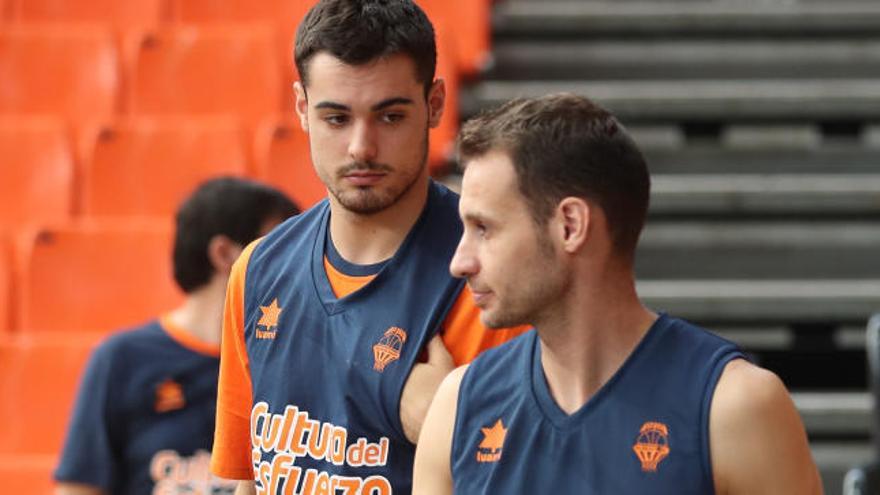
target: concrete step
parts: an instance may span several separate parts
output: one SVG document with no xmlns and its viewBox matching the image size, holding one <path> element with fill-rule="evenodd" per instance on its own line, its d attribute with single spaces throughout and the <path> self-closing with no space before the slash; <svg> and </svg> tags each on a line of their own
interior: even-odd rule
<svg viewBox="0 0 880 495">
<path fill-rule="evenodd" d="M 858 283 L 880 280 L 880 225 L 876 222 L 783 222 L 735 221 L 727 222 L 705 221 L 650 221 L 646 227 L 639 244 L 636 260 L 636 277 L 641 280 L 655 280 L 712 283 L 716 280 L 744 279 L 753 284 L 768 283 L 782 283 L 787 280 L 806 280 L 819 282 L 836 279 Z M 875 307 L 880 308 L 880 298 L 875 303 Z M 720 286 L 712 290 L 725 290 Z"/>
<path fill-rule="evenodd" d="M 755 122 L 811 122 L 827 120 L 864 121 L 880 121 L 880 81 L 873 79 L 841 79 L 731 80 L 668 80 L 569 81 L 485 81 L 463 91 L 461 107 L 464 116 L 470 116 L 485 108 L 493 107 L 516 97 L 535 97 L 550 93 L 569 92 L 590 97 L 611 110 L 626 124 L 645 122 L 693 122 L 697 121 L 726 122 L 748 121 Z"/>
<path fill-rule="evenodd" d="M 539 1 L 510 0 L 496 4 L 493 25 L 498 37 L 541 36 L 666 36 L 745 35 L 760 36 L 874 35 L 880 28 L 880 3 L 866 0 L 806 1 L 584 1 L 573 0 Z"/>
<path fill-rule="evenodd" d="M 789 216 L 803 218 L 815 218 L 831 216 L 880 217 L 880 169 L 876 174 L 656 174 L 652 178 L 652 192 L 650 214 L 654 217 L 705 217 L 709 216 L 744 217 Z"/>
<path fill-rule="evenodd" d="M 579 80 L 695 79 L 852 78 L 880 78 L 880 39 L 731 40 L 534 40 L 498 41 L 493 48 L 495 68 L 485 79 L 504 80 Z"/>
<path fill-rule="evenodd" d="M 834 323 L 842 325 L 863 325 L 880 306 L 880 279 L 864 280 L 825 279 L 751 280 L 740 278 L 707 280 L 673 280 L 643 279 L 637 282 L 638 292 L 648 307 L 698 322 L 714 322 L 718 324 L 744 322 L 751 324 L 775 323 L 788 325 L 798 323 Z"/>
<path fill-rule="evenodd" d="M 659 139 L 645 145 L 635 136 L 643 150 L 651 173 L 655 176 L 663 174 L 694 174 L 698 175 L 715 174 L 758 174 L 801 175 L 805 174 L 832 175 L 837 174 L 863 176 L 868 180 L 880 172 L 880 147 L 866 147 L 855 141 L 848 143 L 825 143 L 815 148 L 773 148 L 743 147 L 739 148 L 724 146 L 718 141 L 701 144 L 680 143 L 677 148 L 673 142 L 659 143 Z"/>
</svg>

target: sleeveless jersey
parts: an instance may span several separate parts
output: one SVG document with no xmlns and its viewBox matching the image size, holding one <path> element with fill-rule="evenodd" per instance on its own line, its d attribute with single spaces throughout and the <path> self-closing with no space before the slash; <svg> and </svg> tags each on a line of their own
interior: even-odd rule
<svg viewBox="0 0 880 495">
<path fill-rule="evenodd" d="M 55 480 L 96 486 L 111 494 L 182 494 L 199 493 L 232 494 L 236 485 L 211 476 L 208 469 L 212 444 L 218 370 L 218 350 L 196 340 L 166 322 L 153 321 L 141 327 L 111 336 L 93 352 L 83 377 L 60 463 L 54 475 Z"/>
<path fill-rule="evenodd" d="M 715 493 L 709 453 L 708 422 L 710 402 L 721 371 L 731 359 L 744 357 L 735 345 L 681 320 L 661 315 L 617 372 L 583 407 L 570 416 L 564 413 L 551 396 L 541 365 L 540 340 L 535 330 L 478 357 L 466 371 L 460 387 L 452 448 L 451 465 L 455 494 L 543 493 L 588 495 L 631 494 L 705 495 Z"/>
<path fill-rule="evenodd" d="M 327 201 L 284 223 L 256 245 L 248 263 L 244 288 L 244 337 L 252 384 L 253 406 L 250 420 L 253 465 L 258 493 L 383 495 L 410 493 L 414 446 L 406 440 L 399 417 L 399 402 L 402 388 L 422 348 L 437 331 L 462 288 L 464 281 L 451 278 L 447 267 L 462 232 L 457 213 L 457 195 L 432 182 L 425 209 L 396 253 L 368 285 L 341 299 L 335 297 L 324 268 L 324 244 L 330 211 Z"/>
</svg>

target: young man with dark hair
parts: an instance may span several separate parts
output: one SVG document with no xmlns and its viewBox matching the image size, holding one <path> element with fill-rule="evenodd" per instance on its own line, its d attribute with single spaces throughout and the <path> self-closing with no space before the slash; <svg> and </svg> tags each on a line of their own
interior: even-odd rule
<svg viewBox="0 0 880 495">
<path fill-rule="evenodd" d="M 185 493 L 233 493 L 234 485 L 209 476 L 208 466 L 213 437 L 222 313 L 229 270 L 244 246 L 299 210 L 281 191 L 254 182 L 233 178 L 222 178 L 205 182 L 186 200 L 177 212 L 173 254 L 174 278 L 187 297 L 181 306 L 152 322 L 111 336 L 93 352 L 82 382 L 60 463 L 55 473 L 58 495 Z"/>
<path fill-rule="evenodd" d="M 534 99 L 516 100 L 465 123 L 460 139 L 460 154 L 465 167 L 460 210 L 465 230 L 449 269 L 469 282 L 485 323 L 494 327 L 532 322 L 537 329 L 487 353 L 449 375 L 439 389 L 423 427 L 416 458 L 414 492 L 420 495 L 526 493 L 581 494 L 655 494 L 700 495 L 821 494 L 822 488 L 801 421 L 782 383 L 775 375 L 748 362 L 737 346 L 687 322 L 645 308 L 636 294 L 632 261 L 647 211 L 650 185 L 647 167 L 636 145 L 613 115 L 585 98 L 571 95 L 553 95 Z"/>
<path fill-rule="evenodd" d="M 295 84 L 297 116 L 309 136 L 312 162 L 329 193 L 327 199 L 246 249 L 233 270 L 226 309 L 216 437 L 211 469 L 219 476 L 243 480 L 239 493 L 328 493 L 401 494 L 410 492 L 415 439 L 436 388 L 455 363 L 468 362 L 481 350 L 508 339 L 522 330 L 490 331 L 479 325 L 479 314 L 463 282 L 450 276 L 447 267 L 462 227 L 457 214 L 457 195 L 430 180 L 426 163 L 429 129 L 439 124 L 444 104 L 444 82 L 433 77 L 436 55 L 433 27 L 421 9 L 410 0 L 323 0 L 313 7 L 298 28 L 295 54 L 301 80 Z"/>
</svg>

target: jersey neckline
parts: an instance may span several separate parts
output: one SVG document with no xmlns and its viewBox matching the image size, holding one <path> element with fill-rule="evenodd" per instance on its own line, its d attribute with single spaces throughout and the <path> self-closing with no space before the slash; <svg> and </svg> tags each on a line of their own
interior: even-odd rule
<svg viewBox="0 0 880 495">
<path fill-rule="evenodd" d="M 344 311 L 348 305 L 368 295 L 384 284 L 386 280 L 393 276 L 398 267 L 407 257 L 416 236 L 422 230 L 429 213 L 437 199 L 439 194 L 438 186 L 431 180 L 428 185 L 428 195 L 424 206 L 417 220 L 393 256 L 382 263 L 383 265 L 373 279 L 356 291 L 342 298 L 337 298 L 333 290 L 324 266 L 325 250 L 325 241 L 329 229 L 330 211 L 329 202 L 324 203 L 324 210 L 321 214 L 320 224 L 312 246 L 311 261 L 311 274 L 317 295 L 328 315 L 336 314 Z"/>
<path fill-rule="evenodd" d="M 533 398 L 542 414 L 552 425 L 561 430 L 575 429 L 581 426 L 584 417 L 589 415 L 606 400 L 605 397 L 611 394 L 628 369 L 644 354 L 644 348 L 657 338 L 661 331 L 668 326 L 670 319 L 667 314 L 661 312 L 646 333 L 620 367 L 605 384 L 600 387 L 581 407 L 570 415 L 561 409 L 551 394 L 544 372 L 541 357 L 541 341 L 538 332 L 534 333 L 531 352 L 530 378 L 529 383 Z"/>
<path fill-rule="evenodd" d="M 175 324 L 171 319 L 170 314 L 164 314 L 158 321 L 159 325 L 163 331 L 169 338 L 182 347 L 190 351 L 207 356 L 218 358 L 220 357 L 220 346 L 200 339 L 185 329 Z"/>
</svg>

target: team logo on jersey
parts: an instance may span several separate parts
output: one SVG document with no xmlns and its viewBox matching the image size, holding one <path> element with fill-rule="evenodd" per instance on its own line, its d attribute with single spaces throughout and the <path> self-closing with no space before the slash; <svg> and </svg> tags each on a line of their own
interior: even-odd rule
<svg viewBox="0 0 880 495">
<path fill-rule="evenodd" d="M 156 395 L 154 407 L 157 413 L 163 413 L 183 408 L 185 405 L 185 400 L 182 386 L 171 379 L 167 379 L 156 387 Z"/>
<path fill-rule="evenodd" d="M 269 306 L 260 306 L 260 308 L 262 315 L 257 324 L 255 335 L 257 339 L 274 339 L 276 336 L 279 316 L 283 309 L 279 307 L 277 298 L 275 298 Z M 261 331 L 260 326 L 265 329 Z"/>
<path fill-rule="evenodd" d="M 400 358 L 402 348 L 407 339 L 407 335 L 406 331 L 398 327 L 390 327 L 373 347 L 374 361 L 373 369 L 379 372 L 383 372 L 386 366 Z"/>
<path fill-rule="evenodd" d="M 504 441 L 506 436 L 507 430 L 504 426 L 500 418 L 491 428 L 481 428 L 484 438 L 478 446 L 476 456 L 477 462 L 483 463 L 496 462 L 500 460 Z"/>
<path fill-rule="evenodd" d="M 670 452 L 669 443 L 669 433 L 666 425 L 658 422 L 645 422 L 642 426 L 635 443 L 632 448 L 641 463 L 643 472 L 656 472 L 660 462 L 668 456 Z"/>
</svg>

